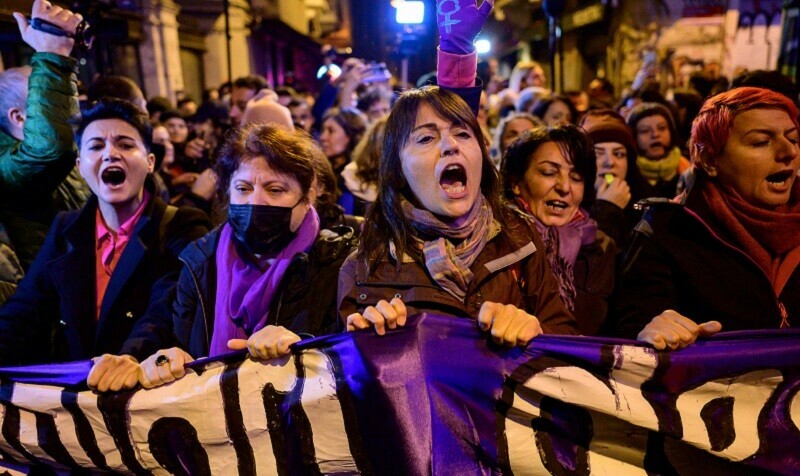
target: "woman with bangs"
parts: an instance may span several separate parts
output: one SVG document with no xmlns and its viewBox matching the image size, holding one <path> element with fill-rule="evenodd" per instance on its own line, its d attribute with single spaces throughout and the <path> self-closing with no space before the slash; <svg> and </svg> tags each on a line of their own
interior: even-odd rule
<svg viewBox="0 0 800 476">
<path fill-rule="evenodd" d="M 630 249 L 626 253 L 617 300 L 617 334 L 649 342 L 657 349 L 677 349 L 722 330 L 786 328 L 796 325 L 800 309 L 800 186 L 796 179 L 799 168 L 797 109 L 790 99 L 767 89 L 747 87 L 732 90 L 709 99 L 693 123 L 690 150 L 696 170 L 696 180 L 683 205 L 675 203 L 660 204 L 649 209 L 636 229 Z"/>
<path fill-rule="evenodd" d="M 358 250 L 347 259 L 340 273 L 339 312 L 349 331 L 374 327 L 378 335 L 405 324 L 407 316 L 427 312 L 477 319 L 478 327 L 490 332 L 495 342 L 522 346 L 541 333 L 577 334 L 574 320 L 560 300 L 557 285 L 549 270 L 542 243 L 531 222 L 509 208 L 502 200 L 499 177 L 488 155 L 476 117 L 480 88 L 474 88 L 476 59 L 472 42 L 492 7 L 489 1 L 478 8 L 474 3 L 458 11 L 460 28 L 449 31 L 440 24 L 439 83 L 443 87 L 427 87 L 407 92 L 398 99 L 387 121 L 377 200 L 368 213 Z"/>
</svg>

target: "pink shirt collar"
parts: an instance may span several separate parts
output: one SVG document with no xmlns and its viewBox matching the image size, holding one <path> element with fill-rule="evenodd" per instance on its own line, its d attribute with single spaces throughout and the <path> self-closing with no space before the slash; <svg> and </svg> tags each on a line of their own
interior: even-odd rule
<svg viewBox="0 0 800 476">
<path fill-rule="evenodd" d="M 142 202 L 132 216 L 122 223 L 116 233 L 116 237 L 130 237 L 136 224 L 141 216 L 145 207 L 149 201 L 150 195 L 148 191 L 144 190 Z M 115 235 L 107 226 L 98 207 L 97 211 L 96 220 L 97 243 L 99 247 L 106 239 Z"/>
</svg>

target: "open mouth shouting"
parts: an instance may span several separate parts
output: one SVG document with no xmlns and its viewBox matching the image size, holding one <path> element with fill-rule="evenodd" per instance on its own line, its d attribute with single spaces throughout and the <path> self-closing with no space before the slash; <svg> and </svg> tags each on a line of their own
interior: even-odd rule
<svg viewBox="0 0 800 476">
<path fill-rule="evenodd" d="M 561 213 L 569 207 L 569 205 L 567 202 L 560 200 L 549 200 L 545 202 L 546 207 L 552 212 L 557 213 Z"/>
<path fill-rule="evenodd" d="M 770 184 L 771 187 L 777 190 L 783 190 L 787 189 L 793 181 L 792 179 L 795 177 L 795 171 L 791 169 L 782 171 L 771 174 L 766 177 L 766 181 Z"/>
<path fill-rule="evenodd" d="M 119 187 L 125 182 L 127 174 L 126 174 L 125 170 L 120 167 L 116 166 L 109 166 L 101 172 L 100 177 L 104 185 L 111 189 L 114 189 Z"/>
<path fill-rule="evenodd" d="M 447 166 L 441 174 L 439 181 L 440 186 L 447 198 L 452 199 L 459 199 L 467 196 L 467 173 L 465 168 L 460 164 L 455 163 Z"/>
</svg>

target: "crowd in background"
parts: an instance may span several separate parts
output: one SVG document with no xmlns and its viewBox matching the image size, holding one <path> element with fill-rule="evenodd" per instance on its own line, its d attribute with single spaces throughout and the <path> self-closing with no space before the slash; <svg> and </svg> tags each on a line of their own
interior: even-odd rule
<svg viewBox="0 0 800 476">
<path fill-rule="evenodd" d="M 0 72 L 0 171 L 2 175 L 0 363 L 15 364 L 99 357 L 88 384 L 102 390 L 161 384 L 182 376 L 185 361 L 246 347 L 254 357 L 269 358 L 288 352 L 290 344 L 308 336 L 373 327 L 380 334 L 401 325 L 411 313 L 430 311 L 475 319 L 499 344 L 524 345 L 541 332 L 641 338 L 659 349 L 677 349 L 720 330 L 788 327 L 799 310 L 794 272 L 800 258 L 795 178 L 798 170 L 796 89 L 792 79 L 773 71 L 743 71 L 728 82 L 715 62 L 687 77 L 675 74 L 667 84 L 651 66 L 644 66 L 631 87 L 616 92 L 606 78 L 596 78 L 582 91 L 551 92 L 543 68 L 534 61 L 518 62 L 507 79 L 493 73 L 479 81 L 472 42 L 492 4 L 463 8 L 463 26 L 442 32 L 438 74 L 411 91 L 397 91 L 396 80 L 362 60 L 347 58 L 339 76 L 325 76 L 318 95 L 272 84 L 254 74 L 205 91 L 202 98 L 146 97 L 131 78 L 105 75 L 78 92 L 70 39 L 32 30 L 24 18 L 17 18 L 23 37 L 36 51 L 30 66 Z M 32 13 L 70 29 L 81 18 L 38 0 Z"/>
</svg>

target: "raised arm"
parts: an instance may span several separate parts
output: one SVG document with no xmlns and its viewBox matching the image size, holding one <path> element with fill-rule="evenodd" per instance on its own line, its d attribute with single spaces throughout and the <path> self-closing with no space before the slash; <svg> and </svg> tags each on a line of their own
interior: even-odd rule
<svg viewBox="0 0 800 476">
<path fill-rule="evenodd" d="M 64 179 L 74 166 L 76 152 L 70 120 L 79 113 L 77 95 L 76 59 L 69 57 L 75 41 L 68 37 L 60 37 L 34 29 L 22 14 L 14 13 L 23 40 L 36 51 L 31 60 L 32 71 L 28 80 L 27 99 L 24 111 L 0 111 L 9 115 L 11 123 L 21 127 L 21 132 L 7 131 L 16 141 L 12 147 L 0 151 L 0 179 L 5 192 L 27 191 L 35 188 L 37 194 L 52 192 Z M 53 6 L 45 0 L 35 0 L 31 16 L 51 23 L 66 31 L 74 32 L 83 17 L 57 6 Z"/>
<path fill-rule="evenodd" d="M 456 93 L 464 99 L 476 115 L 479 107 L 481 89 L 480 85 L 476 86 L 477 54 L 473 42 L 480 32 L 493 7 L 494 0 L 486 0 L 478 7 L 477 0 L 470 0 L 459 2 L 454 2 L 450 0 L 437 0 L 437 21 L 440 37 L 440 44 L 438 56 L 437 82 L 440 87 L 446 88 Z"/>
</svg>

